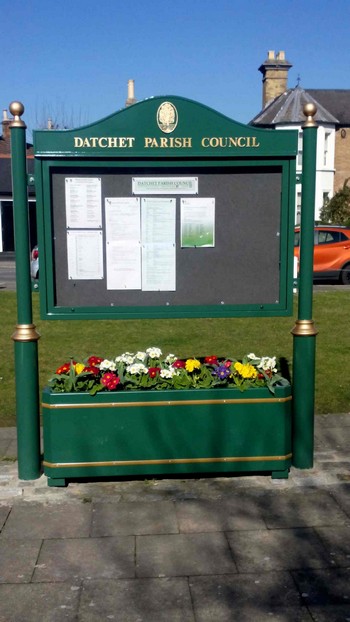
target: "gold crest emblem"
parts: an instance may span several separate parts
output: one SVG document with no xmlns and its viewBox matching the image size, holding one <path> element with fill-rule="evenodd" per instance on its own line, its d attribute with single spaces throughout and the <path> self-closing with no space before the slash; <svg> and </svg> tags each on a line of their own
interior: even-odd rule
<svg viewBox="0 0 350 622">
<path fill-rule="evenodd" d="M 159 107 L 157 113 L 157 123 L 162 132 L 166 133 L 170 133 L 174 131 L 177 125 L 178 121 L 178 115 L 177 111 L 175 107 L 172 103 L 168 102 L 163 102 Z"/>
</svg>

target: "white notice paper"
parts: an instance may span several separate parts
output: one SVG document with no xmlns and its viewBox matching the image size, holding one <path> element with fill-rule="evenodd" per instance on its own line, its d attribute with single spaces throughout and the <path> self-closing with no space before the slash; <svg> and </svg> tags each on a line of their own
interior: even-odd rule
<svg viewBox="0 0 350 622">
<path fill-rule="evenodd" d="M 103 254 L 102 231 L 91 231 L 87 230 L 79 231 L 73 231 L 67 230 L 67 237 L 68 273 L 68 278 L 76 280 L 97 279 L 103 279 Z"/>
<path fill-rule="evenodd" d="M 107 264 L 107 290 L 122 290 L 141 289 L 141 250 L 140 245 L 134 245 L 130 246 L 126 243 L 116 243 L 112 242 L 107 244 L 106 258 Z"/>
<path fill-rule="evenodd" d="M 123 198 L 114 197 L 105 199 L 106 239 L 107 290 L 120 290 L 141 289 L 141 238 L 140 211 L 140 199 L 132 197 L 130 198 Z"/>
<path fill-rule="evenodd" d="M 126 241 L 140 244 L 140 199 L 132 197 L 118 198 L 105 198 L 106 239 L 107 242 L 117 242 Z"/>
<path fill-rule="evenodd" d="M 161 244 L 146 244 L 142 249 L 142 291 L 176 291 L 176 273 L 175 268 L 176 252 L 175 245 Z"/>
<path fill-rule="evenodd" d="M 66 221 L 67 228 L 80 228 L 84 229 L 91 228 L 102 228 L 102 213 L 101 190 L 101 178 L 93 178 L 78 177 L 76 178 L 65 178 Z"/>
<path fill-rule="evenodd" d="M 143 198 L 141 206 L 142 263 L 142 291 L 176 291 L 176 232 L 175 228 L 176 224 L 176 199 L 172 198 Z"/>
</svg>

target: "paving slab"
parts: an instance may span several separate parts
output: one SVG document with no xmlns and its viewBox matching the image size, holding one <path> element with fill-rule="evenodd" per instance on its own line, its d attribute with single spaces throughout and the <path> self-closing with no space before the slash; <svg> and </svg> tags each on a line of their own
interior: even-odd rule
<svg viewBox="0 0 350 622">
<path fill-rule="evenodd" d="M 7 459 L 16 459 L 18 455 L 18 451 L 17 442 L 16 440 L 10 440 L 9 444 L 7 448 L 6 453 Z"/>
<path fill-rule="evenodd" d="M 307 572 L 303 571 L 297 571 L 292 573 L 294 579 L 302 596 L 303 601 L 307 606 L 313 617 L 318 622 L 347 622 L 350 618 L 350 568 L 332 568 L 334 569 L 316 570 Z"/>
<path fill-rule="evenodd" d="M 0 585 L 0 622 L 76 622 L 79 600 L 79 595 L 80 589 L 79 585 L 68 583 L 66 584 L 28 584 Z"/>
<path fill-rule="evenodd" d="M 16 440 L 17 438 L 17 431 L 16 427 L 2 427 L 1 430 L 1 439 L 5 439 Z"/>
<path fill-rule="evenodd" d="M 8 440 L 6 439 L 2 440 L 1 438 L 0 443 L 0 459 L 7 455 L 8 451 L 8 448 L 12 441 L 8 439 Z"/>
<path fill-rule="evenodd" d="M 309 608 L 312 616 L 313 621 L 318 622 L 350 622 L 350 612 L 348 606 L 337 606 L 329 605 L 326 607 L 318 607 L 313 606 Z"/>
<path fill-rule="evenodd" d="M 161 501 L 155 504 L 147 502 L 143 503 L 94 503 L 92 513 L 92 529 L 91 533 L 92 537 L 123 535 L 160 534 L 179 533 L 174 503 L 170 501 Z"/>
<path fill-rule="evenodd" d="M 136 572 L 138 577 L 163 577 L 233 573 L 237 572 L 236 566 L 233 560 L 229 546 L 224 534 L 220 533 L 208 533 L 204 534 L 191 534 L 144 536 L 136 536 Z"/>
<path fill-rule="evenodd" d="M 262 515 L 269 529 L 278 528 L 298 527 L 311 526 L 323 526 L 342 525 L 349 524 L 349 519 L 329 492 L 320 490 L 312 491 L 306 493 L 302 492 L 287 491 L 282 494 L 270 494 L 265 496 L 263 504 L 261 506 Z"/>
<path fill-rule="evenodd" d="M 133 535 L 123 537 L 64 539 L 45 540 L 41 549 L 33 577 L 33 582 L 50 582 L 76 580 L 87 578 L 104 579 L 135 577 L 135 543 Z"/>
<path fill-rule="evenodd" d="M 350 518 L 350 482 L 339 485 L 332 490 L 332 497 L 336 500 L 338 504 L 341 508 L 344 513 Z M 350 469 L 349 472 L 350 475 Z"/>
<path fill-rule="evenodd" d="M 256 495 L 247 493 L 239 495 L 231 495 L 217 501 L 206 500 L 202 499 L 198 500 L 194 500 L 180 501 L 176 503 L 176 509 L 180 532 L 186 533 L 197 532 L 226 531 L 258 529 L 264 529 L 266 526 L 264 521 L 260 514 L 260 510 Z"/>
<path fill-rule="evenodd" d="M 259 572 L 275 570 L 307 568 L 320 568 L 330 566 L 332 561 L 314 530 L 309 528 L 302 529 L 285 529 L 245 532 L 227 533 L 228 540 L 239 572 Z"/>
<path fill-rule="evenodd" d="M 315 416 L 315 428 L 316 432 L 319 428 L 323 428 L 330 427 L 332 428 L 337 427 L 342 427 L 342 428 L 350 426 L 350 413 L 345 413 L 343 414 L 327 414 L 319 415 Z"/>
<path fill-rule="evenodd" d="M 84 581 L 79 612 L 79 622 L 101 622 L 101 620 L 113 620 L 120 622 L 195 622 L 187 578 L 178 578 L 150 579 L 140 579 L 113 581 Z"/>
<path fill-rule="evenodd" d="M 62 538 L 85 537 L 89 536 L 90 530 L 92 508 L 90 504 L 80 504 L 73 507 L 68 504 L 62 504 L 56 505 L 33 503 L 27 503 L 24 505 L 14 505 L 3 529 L 1 533 L 0 538 L 31 538 L 35 539 L 40 538 Z"/>
<path fill-rule="evenodd" d="M 350 426 L 343 426 L 335 428 L 331 427 L 319 428 L 315 433 L 318 443 L 322 445 L 322 447 L 329 448 L 333 450 L 339 450 L 343 449 L 348 450 L 350 442 Z"/>
<path fill-rule="evenodd" d="M 32 577 L 42 542 L 41 540 L 30 540 L 16 539 L 15 541 L 2 539 L 0 542 L 0 583 L 23 583 L 30 582 Z"/>
<path fill-rule="evenodd" d="M 302 607 L 300 595 L 291 576 L 288 572 L 271 572 L 263 573 L 236 575 L 227 575 L 204 577 L 191 577 L 189 582 L 196 619 L 196 622 L 232 622 L 236 620 L 240 622 L 267 622 L 272 620 L 280 622 L 312 622 L 312 618 L 308 612 L 306 606 Z"/>
<path fill-rule="evenodd" d="M 314 529 L 320 538 L 331 559 L 331 563 L 336 566 L 350 567 L 350 527 L 348 526 L 344 527 L 339 526 L 335 527 L 319 527 Z"/>
<path fill-rule="evenodd" d="M 9 514 L 11 510 L 11 506 L 1 505 L 0 506 L 0 531 L 1 531 Z"/>
</svg>

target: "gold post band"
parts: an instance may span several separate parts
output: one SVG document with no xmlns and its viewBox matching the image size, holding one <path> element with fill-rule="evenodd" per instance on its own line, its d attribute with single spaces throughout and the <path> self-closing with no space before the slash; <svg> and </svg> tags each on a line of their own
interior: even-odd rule
<svg viewBox="0 0 350 622">
<path fill-rule="evenodd" d="M 35 324 L 20 324 L 16 326 L 16 331 L 12 334 L 12 339 L 17 342 L 25 342 L 38 341 L 40 338 L 40 334 L 36 330 Z"/>
<path fill-rule="evenodd" d="M 313 336 L 318 334 L 318 332 L 316 328 L 315 329 L 314 321 L 312 320 L 296 320 L 295 326 L 294 327 L 291 332 L 293 335 L 300 336 Z"/>
</svg>

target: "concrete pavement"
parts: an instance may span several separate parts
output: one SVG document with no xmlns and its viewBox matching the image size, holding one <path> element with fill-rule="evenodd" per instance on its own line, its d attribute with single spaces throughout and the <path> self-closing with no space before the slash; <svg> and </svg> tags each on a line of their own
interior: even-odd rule
<svg viewBox="0 0 350 622">
<path fill-rule="evenodd" d="M 350 622 L 350 414 L 325 415 L 316 417 L 315 467 L 301 472 L 293 468 L 288 480 L 273 480 L 268 476 L 256 475 L 212 478 L 72 483 L 65 489 L 48 487 L 45 477 L 29 482 L 17 480 L 15 429 L 0 428 L 0 622 L 114 621 L 123 622 L 262 622 L 273 620 L 280 622 Z"/>
</svg>

